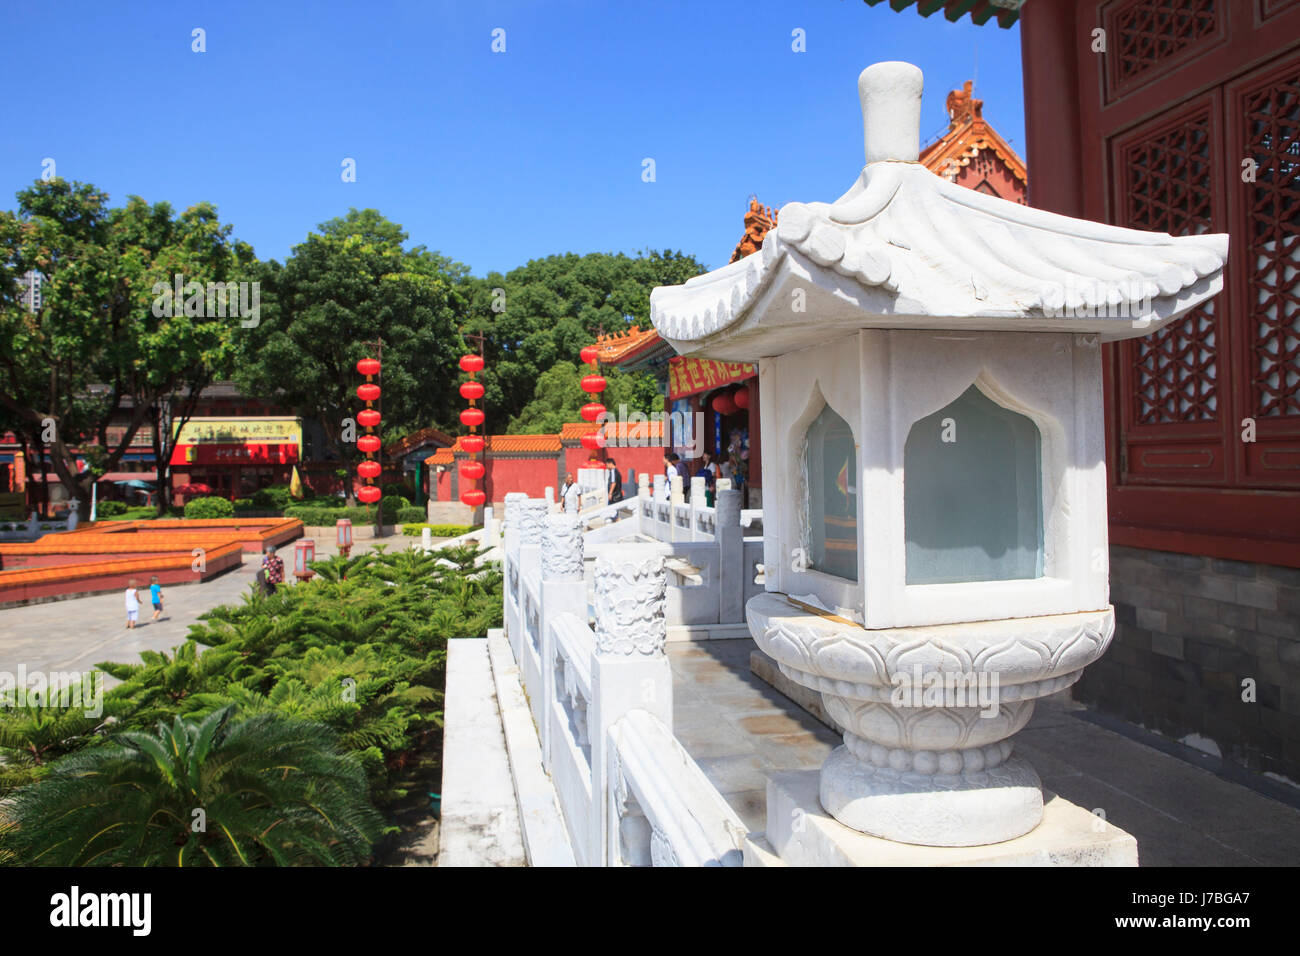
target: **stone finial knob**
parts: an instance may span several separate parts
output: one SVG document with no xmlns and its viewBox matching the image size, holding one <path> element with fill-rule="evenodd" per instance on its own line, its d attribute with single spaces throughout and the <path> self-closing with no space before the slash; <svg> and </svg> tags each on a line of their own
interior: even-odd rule
<svg viewBox="0 0 1300 956">
<path fill-rule="evenodd" d="M 916 162 L 919 155 L 919 128 L 923 81 L 922 71 L 914 65 L 899 60 L 875 63 L 863 70 L 857 83 L 863 116 L 865 156 L 867 164 L 888 160 Z"/>
</svg>

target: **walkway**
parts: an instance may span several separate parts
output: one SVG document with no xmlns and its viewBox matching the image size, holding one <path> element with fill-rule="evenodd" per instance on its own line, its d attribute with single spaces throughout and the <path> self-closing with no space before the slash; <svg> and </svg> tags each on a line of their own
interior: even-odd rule
<svg viewBox="0 0 1300 956">
<path fill-rule="evenodd" d="M 1041 701 L 1029 726 L 1016 737 L 1016 750 L 1033 764 L 1047 788 L 1090 810 L 1103 809 L 1108 820 L 1136 837 L 1143 866 L 1210 866 L 1293 865 L 1300 856 L 1300 811 L 1081 717 L 1087 711 L 1070 701 Z M 749 671 L 749 658 L 756 645 L 748 639 L 668 644 L 668 653 L 674 676 L 674 730 L 678 738 L 751 830 L 765 831 L 767 773 L 816 768 L 840 741 L 839 736 Z"/>
<path fill-rule="evenodd" d="M 0 672 L 16 674 L 21 666 L 28 672 L 86 672 L 99 662 L 138 663 L 141 650 L 169 651 L 186 640 L 190 627 L 208 609 L 224 604 L 238 604 L 252 585 L 261 561 L 257 555 L 244 554 L 242 565 L 201 583 L 164 587 L 165 612 L 158 622 L 149 620 L 153 612 L 147 595 L 148 576 L 139 580 L 143 592 L 139 625 L 133 630 L 126 629 L 123 593 L 116 592 L 0 610 Z M 392 549 L 408 547 L 415 539 L 395 534 L 375 541 L 365 534 L 357 534 L 353 555 L 376 544 Z M 338 553 L 332 539 L 319 538 L 316 542 L 318 558 Z M 292 543 L 279 549 L 292 585 Z M 117 683 L 110 678 L 107 687 Z"/>
</svg>

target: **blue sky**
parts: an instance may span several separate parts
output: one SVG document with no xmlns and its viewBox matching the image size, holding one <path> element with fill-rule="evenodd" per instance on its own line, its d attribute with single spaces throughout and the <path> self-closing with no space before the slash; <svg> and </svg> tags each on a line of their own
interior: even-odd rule
<svg viewBox="0 0 1300 956">
<path fill-rule="evenodd" d="M 922 139 L 945 130 L 946 93 L 973 76 L 988 119 L 1024 155 L 1019 31 L 866 5 L 858 0 L 723 0 L 456 2 L 125 2 L 45 2 L 9 5 L 2 16 L 9 107 L 0 140 L 0 208 L 14 208 L 13 194 L 39 177 L 47 156 L 63 178 L 93 182 L 119 203 L 132 193 L 181 208 L 207 199 L 261 257 L 283 259 L 318 223 L 355 207 L 373 207 L 404 226 L 413 240 L 453 256 L 481 275 L 553 253 L 673 248 L 693 253 L 710 268 L 724 264 L 741 235 L 749 195 L 767 204 L 835 199 L 850 185 L 864 161 L 856 78 L 863 66 L 884 59 L 909 59 L 925 71 Z M 191 52 L 193 28 L 206 30 L 206 53 Z M 341 181 L 343 159 L 356 160 L 356 183 Z M 491 52 L 493 29 L 505 29 L 505 53 Z M 655 159 L 656 182 L 642 182 L 642 160 Z M 791 51 L 794 29 L 806 31 L 806 53 Z"/>
</svg>

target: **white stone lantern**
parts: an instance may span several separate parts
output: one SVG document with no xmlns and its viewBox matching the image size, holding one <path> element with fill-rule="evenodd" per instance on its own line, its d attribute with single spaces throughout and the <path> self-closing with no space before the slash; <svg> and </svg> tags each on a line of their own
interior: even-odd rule
<svg viewBox="0 0 1300 956">
<path fill-rule="evenodd" d="M 1073 220 L 949 184 L 917 163 L 922 72 L 908 63 L 869 66 L 859 77 L 867 164 L 850 190 L 834 203 L 788 203 L 759 253 L 651 296 L 652 318 L 660 334 L 685 356 L 759 363 L 764 474 L 764 593 L 748 601 L 747 617 L 754 639 L 790 679 L 818 691 L 845 737 L 820 770 L 820 799 L 824 809 L 850 828 L 898 842 L 940 846 L 973 846 L 1009 840 L 1033 830 L 1044 813 L 1039 778 L 1012 750 L 1011 738 L 1030 718 L 1035 699 L 1068 687 L 1107 647 L 1115 625 L 1108 597 L 1107 520 L 1100 343 L 1152 333 L 1220 291 L 1228 236 L 1174 237 Z"/>
</svg>

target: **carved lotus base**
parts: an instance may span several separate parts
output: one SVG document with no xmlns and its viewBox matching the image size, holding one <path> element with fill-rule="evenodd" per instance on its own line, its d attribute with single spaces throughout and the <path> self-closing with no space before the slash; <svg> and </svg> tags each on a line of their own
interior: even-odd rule
<svg viewBox="0 0 1300 956">
<path fill-rule="evenodd" d="M 1113 610 L 997 621 L 872 630 L 798 608 L 777 594 L 762 594 L 748 601 L 745 612 L 752 636 L 789 679 L 820 692 L 828 714 L 844 732 L 844 746 L 837 748 L 821 767 L 820 796 L 824 808 L 845 826 L 892 841 L 935 846 L 975 846 L 1011 840 L 1032 830 L 1043 816 L 1040 780 L 1027 762 L 1013 756 L 1012 738 L 1031 718 L 1035 700 L 1071 685 L 1087 665 L 1101 656 L 1114 633 Z"/>
<path fill-rule="evenodd" d="M 819 796 L 823 807 L 840 822 L 859 831 L 896 842 L 932 846 L 975 846 L 1006 841 L 1030 832 L 1041 821 L 1044 808 L 1038 775 L 1027 762 L 1015 757 L 987 770 L 951 774 L 904 771 L 862 763 L 847 747 L 838 747 L 821 768 Z"/>
</svg>

